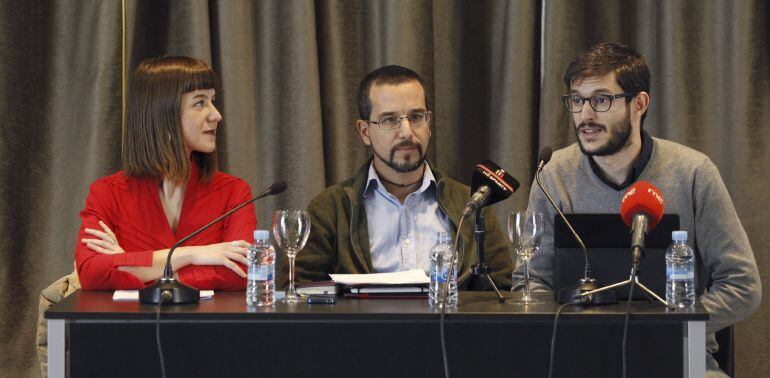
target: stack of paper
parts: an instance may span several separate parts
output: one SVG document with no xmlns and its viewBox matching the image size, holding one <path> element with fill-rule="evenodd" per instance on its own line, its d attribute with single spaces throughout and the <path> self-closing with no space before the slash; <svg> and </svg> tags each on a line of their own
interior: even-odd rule
<svg viewBox="0 0 770 378">
<path fill-rule="evenodd" d="M 430 280 L 423 270 L 416 269 L 407 271 L 387 273 L 361 274 L 329 274 L 336 284 L 345 285 L 345 295 L 350 297 L 424 297 L 427 293 Z"/>
<path fill-rule="evenodd" d="M 422 269 L 414 269 L 406 271 L 387 273 L 359 274 L 330 274 L 330 276 L 335 283 L 347 285 L 417 285 L 430 283 L 430 279 Z"/>
</svg>

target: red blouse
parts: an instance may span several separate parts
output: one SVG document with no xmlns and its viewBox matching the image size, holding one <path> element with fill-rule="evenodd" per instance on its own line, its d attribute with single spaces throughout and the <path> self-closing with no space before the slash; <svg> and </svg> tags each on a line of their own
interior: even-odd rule
<svg viewBox="0 0 770 378">
<path fill-rule="evenodd" d="M 80 214 L 82 221 L 78 237 L 75 258 L 80 282 L 83 290 L 142 289 L 146 284 L 130 273 L 119 270 L 119 266 L 152 266 L 153 251 L 169 248 L 176 242 L 251 197 L 250 187 L 244 180 L 218 171 L 210 182 L 200 182 L 197 164 L 191 164 L 190 178 L 185 191 L 180 217 L 176 232 L 172 231 L 160 202 L 159 183 L 152 179 L 127 178 L 122 171 L 95 181 L 91 186 L 84 209 Z M 252 241 L 256 220 L 252 203 L 183 244 L 187 246 L 205 245 L 237 240 Z M 220 265 L 189 265 L 177 270 L 179 280 L 198 289 L 233 290 L 245 290 L 246 281 L 228 268 Z M 103 221 L 116 235 L 119 244 L 127 253 L 113 254 L 103 254 L 89 249 L 80 239 L 96 237 L 84 232 L 85 228 L 100 230 L 99 220 Z M 246 267 L 239 265 L 246 272 Z"/>
</svg>

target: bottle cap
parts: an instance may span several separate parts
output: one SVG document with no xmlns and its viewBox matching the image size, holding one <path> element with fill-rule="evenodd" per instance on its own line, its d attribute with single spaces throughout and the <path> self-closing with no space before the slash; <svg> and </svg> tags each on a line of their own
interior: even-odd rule
<svg viewBox="0 0 770 378">
<path fill-rule="evenodd" d="M 672 240 L 675 241 L 687 241 L 688 237 L 688 235 L 687 231 L 673 231 L 672 234 Z"/>
<path fill-rule="evenodd" d="M 449 233 L 448 232 L 440 231 L 438 232 L 437 233 L 437 237 L 436 237 L 438 242 L 447 243 L 451 243 L 451 237 Z"/>
<path fill-rule="evenodd" d="M 267 230 L 255 230 L 253 234 L 254 238 L 255 241 L 260 240 L 269 240 L 269 231 Z"/>
</svg>

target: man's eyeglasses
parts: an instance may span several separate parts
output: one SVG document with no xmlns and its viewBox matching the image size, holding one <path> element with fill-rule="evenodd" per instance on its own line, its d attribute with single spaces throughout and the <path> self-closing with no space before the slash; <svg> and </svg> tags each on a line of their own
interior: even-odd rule
<svg viewBox="0 0 770 378">
<path fill-rule="evenodd" d="M 414 112 L 404 116 L 397 116 L 393 115 L 384 117 L 376 121 L 369 121 L 369 122 L 377 125 L 382 130 L 392 130 L 400 128 L 403 119 L 408 119 L 408 120 L 412 128 L 420 127 L 430 121 L 432 117 L 432 113 L 429 111 L 424 112 Z"/>
<path fill-rule="evenodd" d="M 577 113 L 581 112 L 585 103 L 588 102 L 593 110 L 597 112 L 605 112 L 609 111 L 614 100 L 614 99 L 630 97 L 634 96 L 634 94 L 625 92 L 626 93 L 614 94 L 599 94 L 589 97 L 581 97 L 574 94 L 564 95 L 561 97 L 567 110 L 573 113 Z"/>
</svg>

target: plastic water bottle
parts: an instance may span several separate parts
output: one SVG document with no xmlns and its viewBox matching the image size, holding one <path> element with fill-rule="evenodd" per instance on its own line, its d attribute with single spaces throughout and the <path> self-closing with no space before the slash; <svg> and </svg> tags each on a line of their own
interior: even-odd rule
<svg viewBox="0 0 770 378">
<path fill-rule="evenodd" d="M 682 308 L 694 307 L 695 301 L 695 258 L 693 249 L 687 243 L 688 235 L 686 231 L 674 231 L 672 234 L 673 243 L 668 247 L 666 254 L 666 302 L 671 306 Z"/>
<path fill-rule="evenodd" d="M 447 232 L 438 232 L 436 242 L 429 254 L 431 263 L 430 270 L 429 306 L 433 308 L 441 308 L 443 304 L 441 301 L 444 295 L 444 285 L 448 276 L 452 255 L 452 243 L 451 238 Z M 448 308 L 456 308 L 458 303 L 457 273 L 457 267 L 455 263 L 453 278 L 448 287 L 449 292 L 446 298 L 446 303 Z"/>
<path fill-rule="evenodd" d="M 269 240 L 269 231 L 265 230 L 254 230 L 254 244 L 248 247 L 247 256 L 249 265 L 248 270 L 246 297 L 246 303 L 250 306 L 273 306 L 275 299 L 275 262 L 276 254 L 272 245 Z"/>
</svg>

